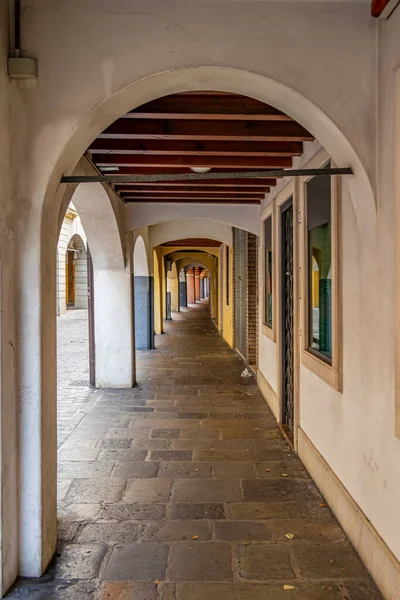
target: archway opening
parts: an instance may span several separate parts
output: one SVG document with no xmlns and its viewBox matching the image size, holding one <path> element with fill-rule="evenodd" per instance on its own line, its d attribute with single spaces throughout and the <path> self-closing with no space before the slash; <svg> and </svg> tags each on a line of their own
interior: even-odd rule
<svg viewBox="0 0 400 600">
<path fill-rule="evenodd" d="M 267 184 L 264 179 L 260 184 L 262 190 L 261 195 L 256 183 L 251 187 L 255 189 L 245 189 L 244 181 L 240 184 L 243 188 L 243 195 L 236 195 L 228 194 L 229 200 L 225 191 L 221 192 L 214 189 L 205 190 L 206 184 L 200 184 L 196 190 L 190 190 L 190 195 L 184 196 L 184 194 L 189 194 L 189 190 L 185 189 L 180 192 L 183 196 L 178 195 L 176 191 L 170 191 L 171 186 L 170 183 L 171 180 L 165 178 L 164 182 L 162 179 L 156 182 L 158 187 L 157 196 L 154 197 L 153 192 L 148 189 L 144 190 L 135 189 L 133 193 L 125 188 L 120 190 L 115 184 L 112 191 L 120 198 L 131 203 L 142 204 L 146 204 L 147 202 L 148 207 L 154 210 L 154 206 L 160 206 L 164 204 L 175 204 L 179 203 L 185 206 L 189 204 L 192 205 L 195 203 L 204 207 L 208 204 L 212 204 L 212 207 L 209 207 L 209 214 L 219 211 L 226 203 L 232 212 L 236 205 L 242 205 L 244 200 L 246 203 L 246 209 L 250 210 L 252 206 L 258 207 L 257 206 L 267 192 L 269 188 L 273 183 Z M 124 148 L 120 147 L 111 147 L 109 152 L 102 147 L 102 143 L 107 141 L 107 139 L 120 139 L 124 142 L 136 139 L 128 132 L 128 137 L 124 137 L 124 130 L 119 138 L 115 136 L 111 138 L 107 138 L 108 133 L 105 129 L 89 147 L 89 156 L 93 159 L 94 155 L 93 150 L 96 150 L 95 146 L 100 142 L 100 147 L 96 148 L 100 151 L 99 154 L 101 155 L 105 153 L 107 156 L 106 161 L 94 161 L 97 168 L 100 173 L 110 172 L 111 168 L 115 173 L 115 169 L 118 169 L 119 174 L 129 173 L 129 169 L 134 169 L 134 173 L 140 174 L 142 168 L 145 173 L 149 173 L 149 169 L 157 168 L 156 174 L 160 174 L 160 168 L 172 169 L 174 175 L 179 174 L 176 170 L 182 168 L 176 164 L 170 164 L 175 162 L 171 157 L 173 156 L 170 142 L 174 142 L 173 138 L 167 139 L 163 139 L 163 133 L 160 138 L 159 130 L 156 134 L 157 138 L 156 139 L 164 142 L 168 142 L 168 151 L 166 151 L 162 148 L 152 148 L 149 142 L 146 149 L 146 159 L 147 161 L 149 156 L 157 156 L 159 152 L 163 157 L 168 155 L 169 159 L 169 166 L 165 166 L 165 162 L 162 163 L 161 167 L 154 164 L 154 161 L 145 164 L 147 165 L 139 164 L 135 159 L 135 163 L 132 167 L 131 163 L 127 163 L 126 160 L 131 160 L 131 157 L 134 154 L 129 147 L 128 152 L 124 152 Z M 193 85 L 195 89 L 204 89 L 204 86 L 208 88 L 213 87 L 209 82 L 210 80 L 215 81 L 217 80 L 212 78 L 206 83 L 197 81 L 195 83 L 191 83 L 190 79 L 185 81 L 182 72 L 178 81 L 175 80 L 174 74 L 171 75 L 171 84 L 167 83 L 168 78 L 161 75 L 158 83 L 154 83 L 155 88 L 140 91 L 140 81 L 138 84 L 138 93 L 135 99 L 130 106 L 126 106 L 126 110 L 130 111 L 125 117 L 120 119 L 113 124 L 109 128 L 124 126 L 126 125 L 130 128 L 136 126 L 135 123 L 143 125 L 143 120 L 146 121 L 146 118 L 143 119 L 134 115 L 135 109 L 132 111 L 130 107 L 133 106 L 137 106 L 142 103 L 157 97 L 164 84 L 166 90 L 169 89 L 177 93 L 185 91 Z M 238 168 L 246 170 L 243 164 L 238 164 L 238 161 L 234 161 L 235 165 L 232 167 L 233 162 L 229 162 L 227 167 L 227 165 L 222 166 L 223 161 L 222 158 L 228 156 L 230 161 L 235 157 L 233 156 L 229 156 L 228 152 L 243 152 L 243 148 L 236 146 L 239 150 L 232 150 L 232 146 L 228 144 L 220 147 L 220 150 L 216 149 L 214 142 L 217 143 L 231 142 L 230 135 L 228 140 L 220 139 L 202 140 L 205 142 L 213 142 L 213 148 L 207 152 L 202 146 L 199 151 L 196 147 L 195 155 L 190 154 L 188 158 L 181 163 L 185 162 L 184 167 L 183 167 L 187 173 L 190 167 L 201 168 L 209 168 L 211 159 L 215 152 L 220 152 L 219 158 L 221 159 L 218 167 L 212 165 L 211 169 L 217 168 L 222 174 L 226 168 L 228 173 L 234 171 Z M 82 129 L 82 132 L 75 136 L 65 153 L 57 167 L 60 172 L 71 172 L 71 165 L 75 162 L 68 157 L 68 161 L 65 157 L 69 154 L 70 158 L 72 154 L 76 157 L 74 152 L 78 147 L 82 152 L 82 147 L 86 147 L 90 139 L 102 129 L 97 125 L 99 124 L 98 115 L 93 114 L 97 111 L 93 111 L 93 113 Z M 251 83 L 251 75 L 247 73 L 245 79 L 249 85 L 249 89 L 253 89 L 254 98 L 258 97 L 261 100 L 268 97 L 268 91 L 263 95 L 260 90 L 264 82 L 257 80 L 257 86 L 255 83 L 255 88 L 252 88 Z M 283 119 L 289 115 L 277 112 L 274 116 L 278 113 L 282 123 L 289 123 L 297 132 L 302 131 L 304 135 L 308 134 L 309 139 L 313 137 L 306 131 L 304 134 L 304 128 L 298 123 L 294 122 L 290 123 L 290 119 Z M 355 156 L 351 149 L 345 139 L 344 142 L 345 152 L 336 151 L 340 159 L 339 162 L 343 161 L 345 157 L 355 158 Z M 264 152 L 265 156 L 258 156 L 262 159 L 258 168 L 265 168 L 266 164 L 271 165 L 272 160 L 268 162 L 267 159 L 271 159 L 277 156 L 275 146 L 272 156 L 267 156 L 268 151 Z M 229 85 L 225 77 L 227 70 L 226 70 L 224 75 L 221 70 L 221 80 L 217 87 L 221 87 L 227 89 L 233 89 L 236 85 L 232 83 L 232 79 Z M 291 160 L 291 157 L 296 156 L 298 150 L 293 153 L 294 145 L 290 151 L 290 156 L 284 156 L 280 155 L 278 162 L 280 164 L 288 165 Z M 44 471 L 43 480 L 41 483 L 42 488 L 48 485 L 51 487 L 53 485 L 51 479 L 46 471 Z M 248 156 L 247 158 L 251 159 L 250 164 L 248 164 L 249 170 L 255 168 L 253 159 L 258 158 L 252 156 L 249 146 L 247 149 Z M 218 270 L 217 268 L 213 276 L 215 293 L 218 294 Z M 247 113 L 244 113 L 246 117 L 241 119 L 241 125 L 237 129 L 237 131 L 243 131 L 243 122 L 252 121 Z M 116 286 L 111 288 L 109 278 L 103 278 L 103 289 L 108 288 L 114 291 Z M 285 91 L 282 87 L 283 100 L 282 103 L 283 109 L 285 106 L 289 107 L 288 95 L 285 101 Z M 44 250 L 42 265 L 44 273 L 48 265 Z M 299 110 L 299 116 L 302 112 L 306 113 L 308 106 L 304 107 L 304 103 L 301 105 L 301 99 L 299 99 L 299 104 L 304 108 Z M 130 158 L 128 159 L 121 159 L 125 162 L 119 164 L 120 160 L 119 156 L 127 154 Z M 239 87 L 242 87 L 242 93 L 245 89 L 244 80 L 242 80 L 242 84 L 238 85 L 236 91 L 240 93 Z M 316 122 L 319 128 L 321 124 L 327 121 L 323 119 L 315 119 Z M 308 140 L 300 139 L 290 141 L 291 143 L 298 144 Z M 234 144 L 239 144 L 248 141 L 247 139 L 236 139 Z M 364 212 L 366 223 L 371 213 L 369 209 Z M 313 124 L 311 119 L 306 119 L 302 122 L 307 126 Z M 44 328 L 48 323 L 45 317 L 46 310 L 43 310 L 43 320 Z M 167 123 L 167 126 L 165 130 L 167 133 L 174 130 L 174 127 L 170 128 L 170 123 Z M 363 179 L 364 173 L 357 162 L 358 172 Z M 50 379 L 50 385 L 46 387 L 46 381 L 43 387 L 44 390 L 51 389 L 52 385 L 51 376 Z M 272 93 L 275 104 L 279 104 L 278 99 L 278 95 Z M 113 111 L 111 110 L 106 117 L 101 117 L 100 120 L 109 119 L 109 115 L 113 115 Z M 192 141 L 198 142 L 199 128 L 196 133 L 196 137 Z M 113 355 L 106 349 L 105 354 L 108 358 Z M 49 530 L 50 532 L 49 539 L 55 530 L 50 526 Z M 47 222 L 47 216 L 45 216 L 43 220 L 44 229 Z M 114 154 L 118 155 L 118 160 L 117 158 L 111 159 L 108 158 Z M 99 329 L 100 338 L 104 333 L 104 329 Z M 192 158 L 200 154 L 201 161 Z M 110 365 L 105 361 L 103 365 L 104 369 L 105 369 Z M 126 97 L 119 105 L 124 105 L 129 94 Z M 228 250 L 227 261 L 231 260 L 230 255 L 230 250 Z M 103 378 L 100 382 L 104 385 L 108 380 Z M 132 203 L 130 197 L 127 195 L 132 193 L 134 198 Z M 44 349 L 42 360 L 46 359 L 46 353 Z M 191 121 L 187 117 L 180 120 L 189 122 Z M 274 144 L 279 142 L 276 137 L 272 140 Z M 182 148 L 178 148 L 179 156 L 183 152 Z M 155 259 L 155 266 L 159 267 L 159 261 Z M 168 175 L 168 170 L 164 170 L 161 174 Z M 150 142 L 152 138 L 150 138 L 148 134 L 145 133 L 146 137 Z M 160 188 L 164 185 L 169 190 L 163 190 Z M 222 183 L 217 187 L 224 187 L 226 183 Z M 114 328 L 114 324 L 108 326 L 110 330 Z M 157 117 L 156 120 L 163 121 L 162 117 Z M 131 98 L 135 98 L 135 92 L 133 92 Z M 331 146 L 335 151 L 335 144 L 331 144 Z M 349 163 L 358 161 L 355 160 L 348 160 Z M 120 326 L 117 332 L 122 334 Z M 268 143 L 268 140 L 263 139 L 263 143 Z M 237 181 L 235 181 L 234 185 L 237 190 Z M 249 130 L 244 136 L 244 137 L 248 137 Z M 42 306 L 46 307 L 46 302 L 44 301 Z M 91 174 L 96 174 L 96 171 L 91 171 Z M 152 182 L 146 181 L 146 186 Z M 162 330 L 162 315 L 160 319 Z M 258 93 L 254 89 L 258 86 Z M 154 126 L 154 123 L 150 124 L 150 128 Z M 180 137 L 174 141 L 181 141 Z M 185 145 L 186 152 L 191 152 L 189 151 Z M 45 543 L 41 543 L 43 548 L 46 544 Z M 233 119 L 227 119 L 226 121 L 233 121 Z M 103 125 L 109 125 L 109 123 L 103 123 Z M 243 138 L 243 136 L 239 134 L 239 138 Z M 228 223 L 228 217 L 224 218 Z M 326 139 L 330 138 L 327 133 Z M 50 539 L 50 546 L 52 544 L 52 540 Z M 292 99 L 295 94 L 292 92 Z M 143 136 L 143 132 L 138 134 Z M 187 136 L 189 134 L 185 133 L 183 135 Z M 339 143 L 336 147 L 338 151 Z M 224 181 L 226 181 L 226 177 L 223 177 Z M 44 210 L 44 215 L 46 215 L 46 210 Z M 120 115 L 123 111 L 119 110 Z M 185 130 L 186 124 L 182 129 Z M 220 136 L 224 137 L 223 132 Z M 182 115 L 182 109 L 179 114 Z M 271 124 L 273 121 L 271 118 L 270 120 Z M 286 125 L 282 127 L 287 129 Z M 135 138 L 139 140 L 144 138 Z M 84 146 L 81 145 L 83 140 Z M 52 273 L 51 267 L 49 272 Z M 313 127 L 309 127 L 310 131 Z M 123 208 L 121 204 L 121 212 Z M 229 269 L 227 269 L 227 273 L 229 273 Z M 51 339 L 51 331 L 49 336 Z M 49 200 L 46 196 L 46 201 Z M 161 268 L 159 273 L 162 273 Z M 49 474 L 54 476 L 54 473 Z M 46 519 L 46 514 L 43 518 Z M 211 293 L 211 300 L 213 296 Z M 284 152 L 289 150 L 285 149 Z M 168 181 L 167 185 L 164 184 Z M 236 202 L 233 201 L 237 198 Z M 264 78 L 258 78 L 261 80 Z M 252 119 L 255 121 L 258 119 Z M 290 159 L 288 161 L 284 159 Z M 48 482 L 46 479 L 48 476 Z M 45 528 L 43 531 L 47 531 Z M 255 178 L 257 181 L 258 177 Z M 179 133 L 175 135 L 180 135 Z M 136 184 L 137 182 L 132 182 Z"/>
<path fill-rule="evenodd" d="M 83 227 L 81 219 L 75 205 L 71 202 L 64 214 L 60 230 L 56 253 L 57 269 L 56 292 L 57 336 L 57 375 L 58 419 L 60 423 L 66 420 L 67 415 L 73 414 L 76 394 L 89 387 L 89 347 L 88 324 L 88 258 L 86 233 Z M 61 427 L 58 441 L 61 446 L 64 439 L 65 431 Z M 80 407 L 76 406 L 74 410 L 78 411 Z"/>
</svg>

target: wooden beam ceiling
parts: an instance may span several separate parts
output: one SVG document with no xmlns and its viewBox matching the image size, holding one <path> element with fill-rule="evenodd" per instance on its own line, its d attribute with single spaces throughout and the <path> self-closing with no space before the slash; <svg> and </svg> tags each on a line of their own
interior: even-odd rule
<svg viewBox="0 0 400 600">
<path fill-rule="evenodd" d="M 184 174 L 190 172 L 190 167 L 209 167 L 215 172 L 225 173 L 290 168 L 294 157 L 302 155 L 304 142 L 313 141 L 313 136 L 294 120 L 277 109 L 251 98 L 219 92 L 199 92 L 175 94 L 152 101 L 128 113 L 116 121 L 94 140 L 88 151 L 95 165 L 104 173 L 111 169 L 118 175 L 141 174 Z M 275 178 L 249 178 L 200 181 L 114 184 L 114 188 L 126 202 L 237 203 L 251 204 L 259 203 L 276 183 Z"/>
</svg>

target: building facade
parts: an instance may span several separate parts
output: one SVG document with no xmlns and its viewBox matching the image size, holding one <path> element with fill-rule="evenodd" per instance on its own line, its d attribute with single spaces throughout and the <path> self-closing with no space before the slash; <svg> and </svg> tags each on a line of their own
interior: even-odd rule
<svg viewBox="0 0 400 600">
<path fill-rule="evenodd" d="M 86 237 L 78 214 L 71 203 L 65 214 L 62 225 L 57 246 L 57 316 L 64 315 L 68 308 L 87 309 L 88 305 L 87 284 L 87 274 Z"/>
</svg>

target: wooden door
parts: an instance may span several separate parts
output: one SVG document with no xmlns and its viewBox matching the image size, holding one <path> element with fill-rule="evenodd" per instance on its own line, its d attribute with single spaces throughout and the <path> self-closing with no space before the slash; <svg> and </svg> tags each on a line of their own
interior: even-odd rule
<svg viewBox="0 0 400 600">
<path fill-rule="evenodd" d="M 69 307 L 73 307 L 75 304 L 75 267 L 73 257 L 73 252 L 67 251 L 66 260 L 66 305 Z"/>
<path fill-rule="evenodd" d="M 286 204 L 282 207 L 281 218 L 281 238 L 282 242 L 281 257 L 282 268 L 281 277 L 282 305 L 281 309 L 282 323 L 282 424 L 291 438 L 294 432 L 294 299 L 293 236 L 293 201 L 291 197 Z"/>
</svg>

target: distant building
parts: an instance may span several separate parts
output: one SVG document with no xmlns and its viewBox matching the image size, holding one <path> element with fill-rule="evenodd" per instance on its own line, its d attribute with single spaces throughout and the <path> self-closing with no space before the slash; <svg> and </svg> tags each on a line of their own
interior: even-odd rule
<svg viewBox="0 0 400 600">
<path fill-rule="evenodd" d="M 88 299 L 87 296 L 87 242 L 85 233 L 79 216 L 72 202 L 66 212 L 61 229 L 57 247 L 57 316 L 65 314 L 68 309 L 83 309 L 87 308 Z"/>
</svg>

